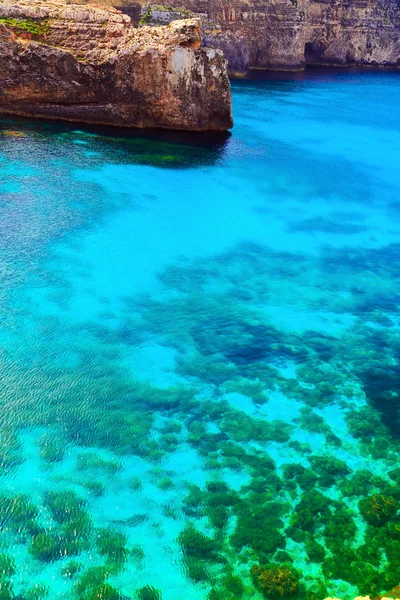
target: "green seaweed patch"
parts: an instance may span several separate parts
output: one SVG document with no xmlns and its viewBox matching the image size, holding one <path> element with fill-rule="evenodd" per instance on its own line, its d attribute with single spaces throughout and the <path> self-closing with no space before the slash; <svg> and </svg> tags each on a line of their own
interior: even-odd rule
<svg viewBox="0 0 400 600">
<path fill-rule="evenodd" d="M 0 439 L 0 465 L 3 469 L 7 469 L 11 470 L 16 468 L 23 463 L 22 448 L 20 443 L 15 433 L 9 432 L 7 431 L 6 439 Z"/>
<path fill-rule="evenodd" d="M 168 452 L 174 452 L 178 447 L 180 443 L 180 440 L 178 436 L 172 433 L 166 433 L 168 434 L 163 434 L 160 440 L 160 445 L 162 449 Z"/>
<path fill-rule="evenodd" d="M 283 527 L 284 523 L 280 517 L 288 510 L 287 505 L 272 502 L 266 503 L 254 501 L 254 498 L 250 498 L 248 502 L 243 502 L 241 506 L 236 510 L 237 518 L 237 522 L 236 527 L 231 537 L 231 542 L 238 552 L 244 547 L 248 546 L 255 552 L 261 562 L 265 562 L 269 561 L 278 549 L 284 549 L 286 545 L 286 540 L 280 531 Z"/>
<path fill-rule="evenodd" d="M 221 584 L 227 592 L 235 598 L 241 598 L 245 591 L 245 587 L 241 578 L 235 575 L 231 574 L 226 576 L 221 580 Z"/>
<path fill-rule="evenodd" d="M 299 589 L 299 575 L 292 565 L 274 565 L 272 564 L 267 566 L 255 565 L 251 568 L 251 573 L 255 587 L 261 591 L 267 598 L 280 598 L 295 595 Z"/>
<path fill-rule="evenodd" d="M 288 442 L 288 446 L 292 448 L 297 452 L 302 455 L 312 454 L 313 450 L 310 444 L 296 440 L 291 440 Z"/>
<path fill-rule="evenodd" d="M 100 497 L 104 495 L 106 491 L 106 485 L 99 481 L 88 480 L 90 481 L 87 481 L 83 482 L 83 486 L 88 490 L 89 494 L 94 496 L 95 497 Z"/>
<path fill-rule="evenodd" d="M 61 574 L 65 577 L 71 579 L 75 577 L 82 569 L 82 564 L 76 560 L 70 560 L 61 570 Z"/>
<path fill-rule="evenodd" d="M 182 560 L 182 564 L 185 575 L 192 583 L 202 583 L 210 581 L 210 575 L 209 570 L 205 561 L 191 556 L 187 556 Z"/>
<path fill-rule="evenodd" d="M 338 489 L 342 492 L 343 496 L 349 497 L 358 496 L 363 496 L 367 492 L 373 487 L 372 481 L 372 473 L 365 469 L 354 472 L 356 473 L 353 476 L 344 478 L 343 480 L 338 483 Z"/>
<path fill-rule="evenodd" d="M 284 550 L 279 550 L 274 554 L 274 558 L 273 562 L 276 563 L 291 563 L 294 561 L 293 560 L 290 554 Z"/>
<path fill-rule="evenodd" d="M 29 549 L 29 551 L 33 558 L 42 562 L 51 562 L 55 560 L 58 560 L 65 556 L 65 546 L 64 542 L 59 536 L 48 533 L 40 533 L 33 537 Z"/>
<path fill-rule="evenodd" d="M 396 500 L 391 496 L 385 496 L 382 494 L 373 494 L 373 495 L 360 500 L 358 506 L 360 513 L 367 522 L 373 525 L 379 526 L 384 524 L 389 520 L 395 517 L 398 509 Z"/>
<path fill-rule="evenodd" d="M 127 539 L 123 533 L 109 528 L 106 528 L 98 530 L 96 543 L 98 550 L 101 555 L 106 556 L 110 559 L 119 563 L 124 561 L 126 559 L 128 552 L 126 547 Z"/>
<path fill-rule="evenodd" d="M 318 475 L 318 485 L 322 487 L 329 487 L 335 484 L 336 480 L 351 473 L 351 470 L 345 462 L 333 456 L 314 456 L 309 459 L 311 466 L 316 474 Z"/>
<path fill-rule="evenodd" d="M 121 600 L 121 595 L 119 591 L 108 583 L 103 583 L 98 586 L 91 588 L 89 592 L 85 595 L 84 600 Z"/>
<path fill-rule="evenodd" d="M 208 518 L 212 526 L 218 530 L 223 529 L 228 523 L 229 518 L 232 513 L 232 508 L 238 504 L 239 498 L 237 492 L 231 490 L 225 482 L 217 481 L 211 481 L 206 484 L 206 491 L 204 494 L 204 502 L 205 506 L 204 513 Z"/>
<path fill-rule="evenodd" d="M 142 483 L 140 479 L 140 478 L 136 477 L 133 477 L 129 480 L 128 485 L 129 489 L 134 492 L 138 492 L 142 487 Z"/>
<path fill-rule="evenodd" d="M 280 420 L 268 421 L 264 419 L 256 418 L 250 416 L 241 411 L 231 410 L 222 421 L 221 428 L 236 442 L 248 442 L 249 440 L 264 443 L 270 441 L 281 443 L 289 441 L 292 430 L 292 425 Z"/>
<path fill-rule="evenodd" d="M 385 535 L 392 539 L 400 540 L 400 522 L 388 522 L 385 526 Z"/>
<path fill-rule="evenodd" d="M 329 579 L 342 579 L 357 587 L 360 593 L 365 594 L 375 594 L 383 590 L 385 586 L 382 574 L 373 566 L 360 560 L 356 550 L 342 546 L 342 550 L 339 555 L 335 555 L 325 560 L 322 567 L 322 571 L 325 577 Z"/>
<path fill-rule="evenodd" d="M 47 596 L 48 596 L 49 592 L 49 588 L 46 584 L 42 583 L 37 583 L 32 587 L 27 590 L 25 596 L 27 600 L 41 600 Z"/>
<path fill-rule="evenodd" d="M 162 433 L 165 434 L 178 434 L 182 432 L 183 426 L 181 422 L 173 419 L 170 419 L 164 423 L 161 429 Z"/>
<path fill-rule="evenodd" d="M 372 440 L 361 442 L 360 447 L 362 454 L 369 456 L 376 460 L 381 459 L 390 459 L 391 452 L 390 445 L 388 440 L 385 436 L 381 435 L 376 435 Z"/>
<path fill-rule="evenodd" d="M 76 593 L 77 591 L 78 596 L 84 597 L 91 589 L 97 589 L 105 583 L 109 576 L 109 569 L 104 566 L 95 566 L 87 569 L 78 579 L 75 585 Z"/>
<path fill-rule="evenodd" d="M 195 484 L 190 484 L 188 487 L 189 493 L 183 498 L 183 511 L 186 515 L 195 517 L 195 516 L 199 517 L 204 515 L 204 507 L 203 503 L 205 498 L 205 495 L 201 488 Z"/>
<path fill-rule="evenodd" d="M 68 490 L 61 492 L 47 492 L 44 497 L 44 503 L 49 509 L 55 521 L 61 524 L 66 522 L 79 514 L 86 503 L 83 499 L 79 498 L 73 491 Z"/>
<path fill-rule="evenodd" d="M 354 539 L 357 531 L 357 527 L 353 518 L 354 513 L 347 509 L 346 505 L 339 502 L 334 502 L 334 512 L 326 518 L 323 533 L 325 537 L 325 543 L 328 549 L 335 553 L 339 553 L 342 545 L 342 541 L 344 538 L 349 545 Z"/>
<path fill-rule="evenodd" d="M 0 577 L 11 577 L 16 574 L 16 570 L 15 563 L 12 557 L 11 558 L 8 554 L 2 553 L 0 555 Z"/>
<path fill-rule="evenodd" d="M 317 563 L 321 563 L 324 561 L 326 554 L 324 547 L 317 541 L 312 538 L 305 541 L 305 548 L 308 558 L 313 562 Z"/>
<path fill-rule="evenodd" d="M 0 600 L 14 600 L 15 596 L 13 589 L 12 583 L 6 579 L 1 579 L 0 577 Z"/>
<path fill-rule="evenodd" d="M 400 467 L 398 467 L 388 472 L 388 476 L 398 485 L 400 485 Z"/>
<path fill-rule="evenodd" d="M 116 460 L 109 459 L 109 460 L 103 458 L 97 454 L 90 452 L 82 453 L 77 456 L 76 466 L 78 471 L 91 470 L 98 470 L 108 474 L 113 475 L 122 469 L 122 465 L 120 461 Z"/>
<path fill-rule="evenodd" d="M 321 600 L 329 597 L 329 593 L 325 583 L 319 581 L 315 581 L 306 589 L 305 594 L 305 600 Z"/>
<path fill-rule="evenodd" d="M 296 488 L 297 484 L 304 491 L 313 489 L 319 477 L 310 469 L 303 466 L 303 465 L 293 463 L 291 464 L 284 465 L 283 470 L 283 476 L 285 483 L 285 487 L 289 489 Z"/>
<path fill-rule="evenodd" d="M 162 600 L 162 596 L 160 591 L 150 585 L 146 585 L 136 591 L 136 596 L 138 600 Z"/>
<path fill-rule="evenodd" d="M 50 464 L 60 462 L 63 460 L 65 451 L 65 446 L 59 445 L 56 441 L 52 439 L 47 436 L 43 436 L 38 443 L 40 457 L 46 462 Z"/>
<path fill-rule="evenodd" d="M 350 432 L 354 437 L 362 440 L 368 443 L 380 432 L 385 433 L 384 427 L 382 425 L 381 420 L 377 412 L 368 407 L 364 407 L 358 410 L 356 409 L 351 410 L 346 413 L 345 419 Z"/>
<path fill-rule="evenodd" d="M 196 390 L 190 387 L 178 386 L 172 386 L 167 389 L 149 388 L 149 389 L 144 399 L 145 403 L 152 409 L 156 409 L 167 410 L 179 408 L 188 410 L 196 404 L 195 398 Z"/>
<path fill-rule="evenodd" d="M 37 529 L 36 523 L 36 519 L 39 513 L 37 508 L 31 500 L 30 496 L 23 494 L 19 494 L 15 496 L 0 496 L 0 524 L 2 528 L 9 527 L 13 530 L 18 532 L 23 531 L 30 533 Z"/>
<path fill-rule="evenodd" d="M 20 19 L 10 18 L 1 18 L 0 23 L 1 23 L 13 29 L 17 35 L 22 34 L 27 34 L 33 38 L 39 40 L 46 37 L 50 33 L 51 29 L 48 19 L 36 19 L 30 18 Z"/>
<path fill-rule="evenodd" d="M 243 377 L 239 377 L 229 380 L 224 385 L 222 390 L 226 393 L 237 393 L 248 397 L 252 399 L 254 403 L 260 405 L 264 404 L 268 401 L 268 397 L 265 394 L 265 384 L 257 380 L 250 380 Z"/>
<path fill-rule="evenodd" d="M 220 550 L 220 546 L 216 540 L 208 536 L 197 530 L 193 524 L 188 523 L 178 536 L 178 541 L 181 547 L 184 556 L 201 560 L 206 560 L 216 562 L 220 560 L 219 552 Z"/>
<path fill-rule="evenodd" d="M 130 551 L 130 557 L 135 561 L 139 562 L 145 559 L 145 552 L 143 548 L 138 544 L 137 544 L 133 546 L 132 547 Z"/>
<path fill-rule="evenodd" d="M 77 541 L 80 539 L 84 540 L 88 540 L 93 528 L 92 521 L 90 515 L 85 511 L 79 511 L 68 521 L 63 525 L 62 530 L 62 534 L 65 540 L 72 541 Z"/>
<path fill-rule="evenodd" d="M 208 518 L 211 525 L 213 527 L 217 530 L 223 530 L 228 524 L 229 519 L 230 515 L 230 512 L 228 508 L 222 505 L 218 506 L 207 506 L 205 510 L 205 514 Z"/>
<path fill-rule="evenodd" d="M 309 406 L 305 406 L 300 409 L 300 414 L 299 423 L 302 429 L 314 433 L 326 434 L 331 432 L 331 429 L 324 418 L 314 411 Z"/>
<path fill-rule="evenodd" d="M 372 528 L 371 526 L 368 526 L 366 534 L 366 540 L 368 541 L 357 548 L 357 554 L 360 559 L 377 568 L 379 568 L 382 558 L 382 554 L 383 550 L 382 545 L 382 539 L 377 535 L 376 528 Z"/>
<path fill-rule="evenodd" d="M 314 533 L 330 518 L 331 514 L 330 508 L 331 500 L 323 494 L 317 490 L 311 490 L 303 493 L 300 501 L 296 506 L 294 512 L 290 517 L 289 526 L 286 530 L 286 534 L 295 541 L 300 542 L 304 542 L 309 533 Z"/>
<path fill-rule="evenodd" d="M 209 592 L 207 596 L 207 600 L 226 600 L 226 595 L 225 590 L 213 587 Z"/>
<path fill-rule="evenodd" d="M 171 478 L 166 476 L 167 477 L 162 477 L 156 480 L 155 483 L 156 487 L 162 491 L 168 491 L 174 489 L 175 485 L 172 479 Z"/>
<path fill-rule="evenodd" d="M 59 534 L 52 532 L 41 532 L 33 536 L 29 547 L 29 551 L 33 558 L 42 562 L 51 562 L 69 556 L 76 556 L 80 554 L 84 547 L 84 542 L 88 537 L 91 530 L 91 522 L 90 518 L 85 512 L 80 517 L 76 517 L 72 520 L 66 523 Z"/>
</svg>

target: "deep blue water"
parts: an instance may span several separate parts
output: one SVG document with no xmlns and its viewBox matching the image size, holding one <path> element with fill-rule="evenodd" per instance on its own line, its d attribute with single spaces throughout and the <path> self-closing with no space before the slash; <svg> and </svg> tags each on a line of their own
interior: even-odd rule
<svg viewBox="0 0 400 600">
<path fill-rule="evenodd" d="M 328 596 L 345 599 L 388 591 L 400 584 L 400 471 L 398 464 L 400 429 L 399 305 L 400 211 L 400 82 L 398 72 L 313 71 L 304 75 L 232 83 L 235 126 L 230 136 L 124 132 L 9 119 L 0 121 L 0 381 L 0 599 L 226 600 L 292 597 L 322 600 Z"/>
</svg>

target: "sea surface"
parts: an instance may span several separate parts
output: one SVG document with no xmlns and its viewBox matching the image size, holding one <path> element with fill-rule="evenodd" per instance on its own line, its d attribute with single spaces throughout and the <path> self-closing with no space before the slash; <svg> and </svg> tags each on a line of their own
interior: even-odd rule
<svg viewBox="0 0 400 600">
<path fill-rule="evenodd" d="M 400 584 L 400 472 L 400 277 L 400 73 L 313 70 L 305 74 L 232 82 L 234 127 L 231 135 L 150 134 L 1 118 L 0 124 L 0 600 L 218 600 L 296 598 L 318 600 L 331 596 L 344 600 L 387 592 Z"/>
</svg>

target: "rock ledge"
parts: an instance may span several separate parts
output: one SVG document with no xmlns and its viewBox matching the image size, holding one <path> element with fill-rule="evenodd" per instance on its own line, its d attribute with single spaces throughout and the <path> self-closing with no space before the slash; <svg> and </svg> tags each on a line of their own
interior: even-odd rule
<svg viewBox="0 0 400 600">
<path fill-rule="evenodd" d="M 0 113 L 34 117 L 41 117 L 91 123 L 145 128 L 154 127 L 198 131 L 223 131 L 232 127 L 231 99 L 226 60 L 221 51 L 211 48 L 201 48 L 201 24 L 199 19 L 177 20 L 165 27 L 133 29 L 129 17 L 114 9 L 68 4 L 63 0 L 0 0 Z"/>
</svg>

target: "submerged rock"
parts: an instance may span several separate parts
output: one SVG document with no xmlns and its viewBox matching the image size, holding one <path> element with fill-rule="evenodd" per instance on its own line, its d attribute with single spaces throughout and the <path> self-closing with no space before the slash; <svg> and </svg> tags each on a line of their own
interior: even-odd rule
<svg viewBox="0 0 400 600">
<path fill-rule="evenodd" d="M 0 0 L 0 67 L 2 75 L 0 87 L 0 113 L 134 127 L 156 127 L 196 131 L 205 130 L 223 131 L 232 127 L 231 100 L 226 62 L 221 51 L 211 48 L 201 48 L 201 24 L 199 19 L 175 21 L 166 27 L 134 29 L 129 17 L 114 9 L 68 4 L 64 1 Z"/>
</svg>

